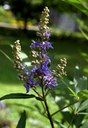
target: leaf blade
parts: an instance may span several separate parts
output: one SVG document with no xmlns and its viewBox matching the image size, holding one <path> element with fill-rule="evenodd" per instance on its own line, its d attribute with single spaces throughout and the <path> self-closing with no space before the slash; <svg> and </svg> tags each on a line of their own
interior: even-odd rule
<svg viewBox="0 0 88 128">
<path fill-rule="evenodd" d="M 21 115 L 20 119 L 19 120 L 16 128 L 25 128 L 26 126 L 26 112 L 24 111 Z"/>
<path fill-rule="evenodd" d="M 85 100 L 83 99 L 88 99 L 88 90 L 84 89 L 86 90 L 83 90 L 77 93 L 77 95 L 80 97 L 78 98 Z"/>
<path fill-rule="evenodd" d="M 85 100 L 80 106 L 78 110 L 78 112 L 84 111 L 84 110 L 88 108 L 88 100 Z"/>
<path fill-rule="evenodd" d="M 0 101 L 7 99 L 22 99 L 35 98 L 38 100 L 43 100 L 39 97 L 34 96 L 36 95 L 31 94 L 29 95 L 30 94 L 18 93 L 11 93 L 6 95 L 5 95 L 1 97 L 0 96 Z"/>
</svg>

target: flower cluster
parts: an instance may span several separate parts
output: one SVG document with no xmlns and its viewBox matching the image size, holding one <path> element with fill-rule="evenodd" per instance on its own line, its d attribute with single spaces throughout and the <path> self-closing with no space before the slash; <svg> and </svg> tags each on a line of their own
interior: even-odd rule
<svg viewBox="0 0 88 128">
<path fill-rule="evenodd" d="M 38 40 L 36 41 L 33 40 L 30 46 L 31 50 L 31 55 L 33 59 L 31 63 L 31 65 L 34 67 L 30 70 L 32 71 L 29 71 L 28 67 L 23 64 L 22 61 L 21 56 L 20 58 L 21 48 L 19 40 L 16 41 L 14 46 L 13 49 L 14 60 L 15 66 L 18 71 L 18 75 L 20 79 L 24 81 L 24 85 L 26 89 L 26 92 L 29 92 L 30 88 L 36 88 L 36 86 L 40 86 L 41 88 L 46 89 L 51 87 L 55 88 L 57 83 L 57 75 L 55 76 L 54 72 L 50 69 L 50 65 L 51 61 L 47 53 L 47 49 L 53 49 L 53 47 L 49 40 L 50 34 L 50 32 L 48 26 L 47 26 L 49 22 L 49 10 L 46 6 L 43 11 L 42 12 L 42 13 L 39 25 L 39 31 L 37 32 Z M 66 65 L 63 65 L 62 60 L 64 63 L 65 61 L 64 62 L 62 59 L 61 63 L 62 65 L 58 65 L 57 70 L 59 67 L 59 72 L 63 74 L 64 74 L 64 68 L 63 70 L 62 66 L 64 67 Z"/>
<path fill-rule="evenodd" d="M 56 76 L 55 78 L 53 75 L 53 73 L 49 67 L 49 66 L 51 62 L 51 61 L 47 54 L 47 49 L 51 48 L 52 49 L 53 47 L 49 41 L 50 34 L 49 27 L 48 29 L 47 25 L 49 21 L 49 10 L 46 6 L 42 13 L 39 26 L 39 32 L 37 32 L 38 38 L 39 36 L 39 40 L 37 41 L 32 41 L 32 44 L 30 45 L 32 57 L 33 58 L 35 59 L 32 61 L 32 65 L 34 65 L 34 66 L 30 73 L 29 78 L 29 82 L 30 82 L 29 86 L 32 85 L 30 86 L 34 85 L 34 86 L 38 85 L 42 87 L 42 86 L 46 88 L 44 89 L 51 87 L 55 87 L 57 82 Z"/>
<path fill-rule="evenodd" d="M 66 64 L 67 66 L 67 62 L 66 58 L 62 58 L 64 59 L 60 59 L 60 63 L 57 65 L 56 70 L 53 70 L 53 72 L 56 77 L 60 77 L 65 76 L 67 75 L 65 70 Z"/>
<path fill-rule="evenodd" d="M 16 70 L 17 68 L 18 73 L 18 77 L 22 80 L 26 82 L 28 78 L 29 74 L 29 69 L 22 63 L 22 59 L 20 53 L 21 55 L 21 46 L 19 41 L 18 39 L 15 43 L 14 47 L 13 45 L 13 49 L 14 63 Z M 27 86 L 26 86 L 25 86 L 28 93 L 29 89 Z"/>
</svg>

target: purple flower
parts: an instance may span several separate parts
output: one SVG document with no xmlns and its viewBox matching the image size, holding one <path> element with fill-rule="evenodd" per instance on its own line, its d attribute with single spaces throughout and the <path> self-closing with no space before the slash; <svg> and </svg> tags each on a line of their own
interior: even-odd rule
<svg viewBox="0 0 88 128">
<path fill-rule="evenodd" d="M 49 41 L 45 41 L 46 47 L 48 48 L 52 48 L 53 50 L 53 47 Z"/>
<path fill-rule="evenodd" d="M 29 92 L 31 86 L 32 87 L 37 85 L 42 86 L 41 84 L 44 83 L 45 84 L 45 88 L 49 88 L 50 86 L 54 87 L 56 86 L 56 82 L 57 80 L 52 74 L 52 72 L 50 68 L 49 67 L 50 61 L 51 63 L 50 59 L 46 53 L 46 50 L 50 48 L 54 48 L 53 47 L 50 42 L 46 40 L 46 41 L 41 42 L 37 41 L 38 42 L 34 41 L 33 41 L 30 47 L 31 49 L 35 48 L 36 49 L 37 47 L 37 53 L 40 54 L 36 57 L 39 57 L 40 61 L 40 63 L 38 64 L 36 64 L 35 68 L 34 66 L 30 73 L 28 77 L 25 81 L 25 82 L 24 86 L 26 87 L 26 91 Z M 48 31 L 44 34 L 46 34 L 45 36 L 49 37 L 50 35 L 50 34 Z M 32 53 L 34 52 L 33 50 Z M 42 83 L 41 82 L 42 79 Z"/>
<path fill-rule="evenodd" d="M 33 41 L 33 42 L 30 46 L 31 49 L 36 48 L 41 48 L 45 51 L 47 50 L 45 49 L 53 48 L 53 47 L 49 41 L 39 42 Z"/>
<path fill-rule="evenodd" d="M 19 70 L 18 77 L 22 80 L 24 80 L 26 76 L 30 75 L 29 74 L 29 70 L 26 66 L 21 63 L 19 63 L 18 66 L 18 72 Z"/>
<path fill-rule="evenodd" d="M 26 80 L 26 85 L 25 86 L 27 91 L 28 89 L 29 88 L 40 84 L 40 82 L 39 82 L 37 74 L 38 74 L 38 70 L 35 66 L 31 71 L 29 76 Z"/>
<path fill-rule="evenodd" d="M 56 86 L 57 81 L 56 77 L 55 77 L 51 74 L 46 74 L 48 75 L 44 76 L 44 79 L 46 88 L 49 88 L 51 85 L 54 89 Z"/>
<path fill-rule="evenodd" d="M 45 54 L 43 54 L 43 58 L 41 58 L 42 62 L 34 67 L 33 68 L 30 73 L 28 77 L 25 81 L 25 84 L 24 85 L 26 89 L 26 92 L 29 92 L 31 86 L 32 87 L 38 85 L 38 86 L 42 86 L 41 83 L 42 85 L 41 81 L 42 79 L 43 81 L 42 82 L 44 82 L 45 86 L 45 88 L 49 88 L 50 86 L 55 87 L 56 87 L 56 84 L 57 80 L 53 75 L 51 70 L 48 66 L 50 61 L 49 62 L 49 57 Z"/>
<path fill-rule="evenodd" d="M 30 90 L 30 85 L 28 83 L 24 83 L 24 85 L 26 89 L 26 93 L 28 93 Z"/>
<path fill-rule="evenodd" d="M 30 87 L 32 87 L 36 85 L 35 79 L 35 75 L 37 68 L 34 67 L 31 71 L 28 77 L 28 78 L 25 79 L 25 84 L 24 85 L 26 89 L 27 94 L 28 93 L 30 89 Z"/>
<path fill-rule="evenodd" d="M 45 37 L 49 38 L 50 36 L 50 31 L 46 31 L 44 35 Z"/>
<path fill-rule="evenodd" d="M 48 66 L 49 62 L 50 61 L 45 60 L 42 64 L 42 67 L 41 68 L 44 74 L 48 74 L 46 73 L 49 72 L 51 73 L 51 71 Z"/>
<path fill-rule="evenodd" d="M 29 74 L 29 71 L 26 66 L 23 70 L 24 74 L 27 75 Z"/>
<path fill-rule="evenodd" d="M 53 48 L 53 47 L 49 41 L 43 41 L 45 42 L 41 43 L 40 48 L 41 46 L 42 50 L 46 51 L 47 49 L 52 48 Z"/>
<path fill-rule="evenodd" d="M 33 41 L 31 45 L 30 46 L 31 50 L 33 48 L 39 48 L 40 46 L 40 42 Z"/>
<path fill-rule="evenodd" d="M 41 44 L 41 48 L 45 51 L 46 51 L 46 49 L 52 48 L 53 50 L 53 47 L 49 41 L 46 41 Z"/>
</svg>

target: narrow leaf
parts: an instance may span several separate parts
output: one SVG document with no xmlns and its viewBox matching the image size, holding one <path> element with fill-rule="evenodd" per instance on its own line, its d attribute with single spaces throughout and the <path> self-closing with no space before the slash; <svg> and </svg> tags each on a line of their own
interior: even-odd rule
<svg viewBox="0 0 88 128">
<path fill-rule="evenodd" d="M 26 128 L 26 112 L 24 111 L 21 115 L 20 119 L 19 120 L 16 128 Z"/>
<path fill-rule="evenodd" d="M 12 64 L 13 62 L 13 61 L 5 52 L 0 49 L 0 51 Z"/>
<path fill-rule="evenodd" d="M 81 27 L 80 30 L 82 34 L 86 39 L 87 40 L 88 40 L 88 36 L 82 29 Z"/>
<path fill-rule="evenodd" d="M 88 115 L 88 112 L 79 112 L 78 115 Z"/>
<path fill-rule="evenodd" d="M 88 16 L 88 9 L 85 5 L 88 3 L 86 1 L 86 4 L 84 4 L 81 2 L 77 0 L 65 0 L 62 2 L 65 2 L 74 6 L 75 7 Z"/>
<path fill-rule="evenodd" d="M 80 106 L 78 110 L 78 112 L 82 111 L 86 109 L 88 109 L 88 100 L 87 100 L 83 102 Z"/>
<path fill-rule="evenodd" d="M 39 97 L 34 96 L 36 95 L 30 94 L 32 95 L 21 93 L 10 93 L 12 94 L 8 94 L 6 95 L 1 97 L 0 100 L 1 102 L 1 100 L 10 99 L 23 99 L 32 98 L 36 98 L 38 100 L 43 100 Z"/>
<path fill-rule="evenodd" d="M 78 99 L 79 99 L 78 95 L 69 87 L 68 88 L 71 93 L 71 95 Z"/>
<path fill-rule="evenodd" d="M 83 90 L 77 93 L 77 95 L 78 95 L 80 99 L 88 99 L 88 90 Z"/>
</svg>

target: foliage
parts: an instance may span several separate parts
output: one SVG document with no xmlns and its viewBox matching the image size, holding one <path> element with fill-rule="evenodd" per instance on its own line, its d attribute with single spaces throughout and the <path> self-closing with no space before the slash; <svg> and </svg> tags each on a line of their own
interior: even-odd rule
<svg viewBox="0 0 88 128">
<path fill-rule="evenodd" d="M 88 1 L 86 0 L 64 0 L 63 2 L 67 3 L 68 6 L 68 4 L 71 5 L 76 8 L 79 12 L 80 16 L 78 17 L 76 17 L 76 21 L 80 27 L 80 29 L 84 37 L 87 39 L 87 36 L 86 36 L 88 32 L 88 26 L 87 22 L 88 18 Z"/>
<path fill-rule="evenodd" d="M 64 0 L 62 1 L 72 5 L 78 9 L 85 14 L 88 15 L 88 8 L 87 4 L 88 6 L 88 1 L 86 0 Z"/>
<path fill-rule="evenodd" d="M 20 119 L 16 128 L 25 128 L 26 124 L 26 113 L 25 110 L 22 114 Z"/>
</svg>

